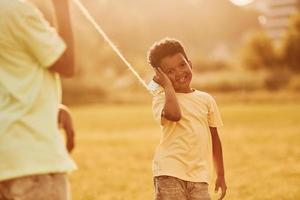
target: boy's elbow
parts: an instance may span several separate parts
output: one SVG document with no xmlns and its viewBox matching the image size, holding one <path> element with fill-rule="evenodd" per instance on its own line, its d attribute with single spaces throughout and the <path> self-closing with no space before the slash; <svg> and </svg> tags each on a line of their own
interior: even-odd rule
<svg viewBox="0 0 300 200">
<path fill-rule="evenodd" d="M 75 74 L 75 70 L 73 67 L 72 69 L 64 70 L 60 72 L 58 72 L 62 77 L 66 78 L 70 78 L 74 76 Z"/>
<path fill-rule="evenodd" d="M 180 113 L 176 114 L 168 114 L 164 116 L 164 117 L 170 121 L 177 122 L 181 120 L 181 116 L 182 117 Z"/>
<path fill-rule="evenodd" d="M 74 76 L 76 71 L 75 69 L 74 56 L 70 55 L 69 55 L 65 53 L 62 57 L 61 57 L 49 68 L 51 72 L 52 71 L 57 73 L 61 76 L 65 78 L 70 78 Z"/>
<path fill-rule="evenodd" d="M 181 116 L 180 115 L 178 116 L 174 116 L 172 119 L 173 122 L 177 122 L 181 120 Z"/>
<path fill-rule="evenodd" d="M 58 73 L 60 76 L 66 78 L 70 78 L 74 76 L 75 75 L 75 71 L 76 71 L 74 66 L 60 65 L 57 63 L 56 64 L 51 67 L 50 66 L 50 71 Z"/>
</svg>

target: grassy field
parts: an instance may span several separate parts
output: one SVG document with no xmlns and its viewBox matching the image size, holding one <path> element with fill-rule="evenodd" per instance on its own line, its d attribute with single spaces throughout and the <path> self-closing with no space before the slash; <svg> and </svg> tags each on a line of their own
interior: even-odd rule
<svg viewBox="0 0 300 200">
<path fill-rule="evenodd" d="M 78 164 L 79 170 L 71 174 L 73 200 L 153 200 L 153 187 L 151 172 L 151 162 L 154 150 L 159 141 L 160 133 L 159 127 L 152 118 L 151 108 L 149 103 L 148 105 L 105 105 L 77 106 L 72 108 L 77 134 L 77 145 L 72 155 Z M 223 144 L 228 192 L 226 199 L 231 200 L 295 200 L 300 199 L 300 105 L 295 103 L 279 103 L 265 104 L 252 103 L 244 104 L 240 103 L 236 104 L 228 103 L 219 105 L 225 126 L 219 131 Z M 211 192 L 214 200 L 216 195 Z"/>
</svg>

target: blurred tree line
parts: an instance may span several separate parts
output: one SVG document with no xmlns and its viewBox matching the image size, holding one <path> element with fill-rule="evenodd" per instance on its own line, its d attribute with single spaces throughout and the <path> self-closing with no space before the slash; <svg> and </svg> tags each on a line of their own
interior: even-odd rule
<svg viewBox="0 0 300 200">
<path fill-rule="evenodd" d="M 299 77 L 297 76 L 300 72 L 300 14 L 296 14 L 291 17 L 289 26 L 284 36 L 278 41 L 274 41 L 264 32 L 257 32 L 250 35 L 242 46 L 241 51 L 241 62 L 243 66 L 250 70 L 255 71 L 263 70 L 267 71 L 268 75 L 265 79 L 265 87 L 272 90 L 281 88 L 287 85 L 290 81 L 294 82 L 292 84 L 295 89 L 300 89 L 300 84 Z M 296 77 L 291 76 L 296 73 Z M 296 80 L 291 80 L 294 78 Z"/>
<path fill-rule="evenodd" d="M 257 21 L 258 14 L 256 11 L 242 8 L 232 4 L 227 0 L 205 0 L 201 1 L 195 0 L 167 0 L 163 1 L 157 0 L 149 1 L 127 0 L 117 0 L 113 1 L 103 0 L 81 0 L 84 6 L 89 10 L 91 14 L 128 60 L 146 81 L 152 79 L 153 71 L 147 62 L 146 55 L 149 48 L 154 42 L 165 37 L 172 37 L 181 40 L 185 46 L 188 54 L 194 65 L 195 72 L 209 71 L 212 69 L 218 70 L 229 66 L 226 60 L 231 51 L 238 48 L 242 40 L 242 35 L 248 31 L 256 29 L 260 26 Z M 76 53 L 77 57 L 76 62 L 79 70 L 77 75 L 74 79 L 68 80 L 63 80 L 63 84 L 66 98 L 75 100 L 81 97 L 89 99 L 93 98 L 97 99 L 99 95 L 105 97 L 122 93 L 126 95 L 132 91 L 137 91 L 141 93 L 146 94 L 144 90 L 125 66 L 118 57 L 84 17 L 79 11 L 77 7 L 73 6 L 72 14 L 76 44 Z"/>
<path fill-rule="evenodd" d="M 149 1 L 127 0 L 81 0 L 94 18 L 146 82 L 152 79 L 153 71 L 147 62 L 146 55 L 149 47 L 156 41 L 166 37 L 176 38 L 182 41 L 193 64 L 194 75 L 193 80 L 193 86 L 201 90 L 210 91 L 214 90 L 223 92 L 230 91 L 270 89 L 279 89 L 288 85 L 298 90 L 300 84 L 296 76 L 292 76 L 292 72 L 299 72 L 299 66 L 297 56 L 299 52 L 299 23 L 297 19 L 293 19 L 286 36 L 281 42 L 279 49 L 269 37 L 261 32 L 250 34 L 244 42 L 244 38 L 250 33 L 261 29 L 257 19 L 259 15 L 257 11 L 233 5 L 227 0 L 169 0 L 161 1 L 157 0 Z M 108 100 L 121 100 L 147 94 L 144 89 L 138 82 L 125 65 L 74 5 L 72 14 L 76 46 L 76 63 L 78 67 L 78 74 L 75 78 L 68 80 L 63 80 L 64 98 L 67 102 L 99 101 L 99 97 Z"/>
</svg>

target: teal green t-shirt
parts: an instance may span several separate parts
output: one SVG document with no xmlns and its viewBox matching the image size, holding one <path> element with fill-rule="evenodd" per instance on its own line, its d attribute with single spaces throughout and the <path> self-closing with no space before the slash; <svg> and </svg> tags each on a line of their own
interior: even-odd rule
<svg viewBox="0 0 300 200">
<path fill-rule="evenodd" d="M 34 174 L 60 172 L 64 172 L 72 170 L 76 168 L 75 164 L 69 156 L 67 152 L 57 124 L 58 107 L 61 100 L 61 89 L 59 75 L 48 70 L 48 69 L 63 53 L 66 47 L 63 41 L 34 6 L 23 0 L 1 0 L 0 3 L 0 181 L 17 177 Z"/>
</svg>

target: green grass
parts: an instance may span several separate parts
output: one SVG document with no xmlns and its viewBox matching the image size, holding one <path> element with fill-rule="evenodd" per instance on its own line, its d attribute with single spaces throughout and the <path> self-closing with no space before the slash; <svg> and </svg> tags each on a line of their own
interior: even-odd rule
<svg viewBox="0 0 300 200">
<path fill-rule="evenodd" d="M 151 162 L 154 150 L 159 141 L 160 131 L 158 124 L 152 119 L 151 105 L 102 105 L 80 106 L 72 108 L 77 132 L 77 145 L 73 155 L 80 169 L 72 173 L 70 177 L 72 186 L 73 200 L 147 200 L 153 199 L 153 187 L 151 169 Z M 225 126 L 220 129 L 220 135 L 222 139 L 228 188 L 226 199 L 233 200 L 266 200 L 270 199 L 291 200 L 300 199 L 300 105 L 295 103 L 283 103 L 265 104 L 252 103 L 246 104 L 229 104 L 219 105 Z M 214 200 L 217 196 L 211 192 Z"/>
</svg>

